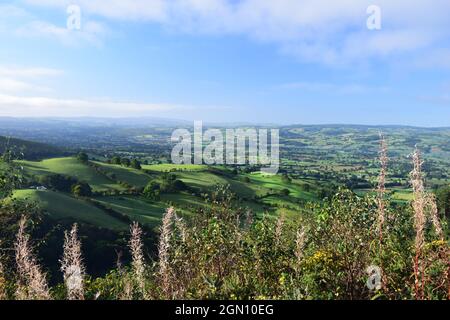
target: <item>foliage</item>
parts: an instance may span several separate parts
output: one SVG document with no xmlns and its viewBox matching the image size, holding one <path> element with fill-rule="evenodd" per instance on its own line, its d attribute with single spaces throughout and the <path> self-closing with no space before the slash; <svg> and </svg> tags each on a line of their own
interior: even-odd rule
<svg viewBox="0 0 450 320">
<path fill-rule="evenodd" d="M 84 152 L 80 152 L 79 154 L 78 152 L 77 159 L 83 163 L 88 163 L 89 159 L 88 155 Z"/>
<path fill-rule="evenodd" d="M 78 183 L 72 186 L 72 193 L 77 197 L 88 197 L 92 195 L 92 190 L 88 183 L 80 182 L 82 183 Z"/>
</svg>

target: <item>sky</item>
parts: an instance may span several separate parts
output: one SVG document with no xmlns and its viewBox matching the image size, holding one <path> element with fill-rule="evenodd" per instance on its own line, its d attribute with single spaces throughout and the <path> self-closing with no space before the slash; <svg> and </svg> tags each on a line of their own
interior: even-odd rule
<svg viewBox="0 0 450 320">
<path fill-rule="evenodd" d="M 151 117 L 218 122 L 238 122 L 292 124 L 350 124 L 436 126 L 450 126 L 450 0 L 376 0 L 125 0 L 18 0 L 0 2 L 0 116 L 31 117 Z"/>
</svg>

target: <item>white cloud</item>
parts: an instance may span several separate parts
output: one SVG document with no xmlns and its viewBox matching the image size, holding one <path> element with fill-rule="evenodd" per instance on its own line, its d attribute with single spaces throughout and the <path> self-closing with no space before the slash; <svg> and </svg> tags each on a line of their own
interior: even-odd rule
<svg viewBox="0 0 450 320">
<path fill-rule="evenodd" d="M 62 70 L 46 68 L 30 68 L 7 66 L 0 66 L 0 92 L 9 92 L 34 93 L 38 92 L 40 93 L 53 91 L 49 88 L 35 83 L 37 81 L 42 81 L 44 78 L 49 77 L 59 76 L 63 74 Z"/>
<path fill-rule="evenodd" d="M 0 116 L 10 116 L 19 117 L 23 116 L 30 117 L 42 116 L 55 117 L 69 117 L 106 115 L 110 117 L 142 116 L 147 115 L 152 115 L 156 112 L 166 112 L 176 110 L 185 110 L 192 107 L 186 106 L 163 104 L 155 104 L 128 102 L 100 99 L 99 100 L 93 99 L 67 99 L 43 97 L 27 97 L 4 94 L 0 93 Z"/>
<path fill-rule="evenodd" d="M 0 66 L 0 116 L 29 117 L 64 117 L 97 116 L 117 117 L 150 116 L 157 114 L 169 113 L 203 109 L 208 110 L 218 109 L 215 106 L 205 107 L 171 104 L 120 101 L 104 98 L 100 99 L 92 98 L 85 99 L 81 98 L 73 99 L 55 97 L 49 96 L 49 93 L 54 93 L 52 89 L 41 85 L 46 78 L 60 76 L 64 74 L 63 70 L 39 67 Z"/>
<path fill-rule="evenodd" d="M 0 77 L 0 92 L 24 92 L 28 91 L 37 92 L 43 92 L 52 91 L 48 88 L 39 86 L 26 82 L 14 79 L 8 78 L 4 78 Z"/>
<path fill-rule="evenodd" d="M 370 31 L 366 29 L 367 7 L 374 2 L 370 0 L 342 0 L 338 1 L 320 0 L 162 0 L 77 0 L 83 13 L 119 20 L 144 21 L 159 23 L 165 27 L 180 32 L 207 34 L 241 34 L 260 41 L 275 43 L 282 52 L 294 55 L 304 61 L 318 62 L 332 65 L 351 64 L 356 61 L 415 53 L 420 50 L 427 50 L 432 54 L 442 41 L 450 37 L 450 21 L 447 16 L 450 11 L 450 0 L 417 0 L 413 2 L 406 0 L 379 0 L 375 3 L 381 7 L 382 17 L 382 31 Z M 74 1 L 67 0 L 23 0 L 30 5 L 54 6 L 63 8 Z"/>
<path fill-rule="evenodd" d="M 0 65 L 0 76 L 7 77 L 29 78 L 44 77 L 55 76 L 59 76 L 63 74 L 63 70 L 49 68 L 35 67 L 29 67 L 3 66 Z"/>
</svg>

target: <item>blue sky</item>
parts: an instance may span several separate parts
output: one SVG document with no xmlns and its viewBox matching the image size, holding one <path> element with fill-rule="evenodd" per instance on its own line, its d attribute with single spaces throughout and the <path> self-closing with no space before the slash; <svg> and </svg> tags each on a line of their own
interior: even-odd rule
<svg viewBox="0 0 450 320">
<path fill-rule="evenodd" d="M 85 116 L 138 117 L 147 116 L 218 122 L 291 123 L 313 124 L 320 123 L 395 124 L 427 126 L 450 126 L 450 3 L 446 0 L 391 1 L 377 0 L 381 13 L 381 30 L 368 30 L 366 23 L 370 15 L 366 11 L 373 1 L 357 0 L 324 1 L 320 0 L 110 0 L 23 0 L 1 2 L 0 11 L 0 116 L 45 116 L 68 117 Z M 78 5 L 81 11 L 81 30 L 68 30 L 67 25 L 69 4 Z"/>
</svg>

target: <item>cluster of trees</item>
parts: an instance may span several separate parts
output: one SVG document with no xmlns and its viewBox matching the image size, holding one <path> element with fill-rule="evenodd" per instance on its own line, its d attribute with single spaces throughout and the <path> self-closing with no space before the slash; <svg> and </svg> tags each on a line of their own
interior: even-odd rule
<svg viewBox="0 0 450 320">
<path fill-rule="evenodd" d="M 158 200 L 162 193 L 174 193 L 187 190 L 187 187 L 185 183 L 177 178 L 175 174 L 169 173 L 170 174 L 165 173 L 160 181 L 154 180 L 150 181 L 144 189 L 143 194 L 148 198 L 154 200 Z"/>
<path fill-rule="evenodd" d="M 78 183 L 78 180 L 75 178 L 70 176 L 58 174 L 50 174 L 46 175 L 38 176 L 36 180 L 39 184 L 44 186 L 50 189 L 63 192 L 67 192 L 68 193 L 72 192 L 72 187 Z"/>
<path fill-rule="evenodd" d="M 127 167 L 133 168 L 138 170 L 142 169 L 140 161 L 134 158 L 130 160 L 129 158 L 124 157 L 122 158 L 118 156 L 115 156 L 110 160 L 107 162 L 113 164 L 117 165 L 121 165 Z"/>
<path fill-rule="evenodd" d="M 39 176 L 35 179 L 37 183 L 46 187 L 49 189 L 61 192 L 71 193 L 77 197 L 88 197 L 92 195 L 92 190 L 89 184 L 85 182 L 80 182 L 75 178 L 70 176 L 59 174 L 49 174 L 47 175 Z"/>
</svg>

